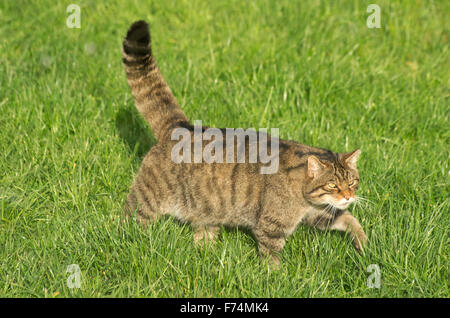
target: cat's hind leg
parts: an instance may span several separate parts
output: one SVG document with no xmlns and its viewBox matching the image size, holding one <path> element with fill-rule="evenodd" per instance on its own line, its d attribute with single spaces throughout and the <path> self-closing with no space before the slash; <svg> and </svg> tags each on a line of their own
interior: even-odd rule
<svg viewBox="0 0 450 318">
<path fill-rule="evenodd" d="M 147 192 L 143 189 L 139 187 L 134 183 L 129 193 L 127 199 L 125 206 L 125 213 L 127 217 L 133 217 L 140 223 L 146 226 L 150 223 L 159 219 L 160 215 L 155 207 L 155 205 L 152 201 L 151 197 L 151 193 Z"/>
</svg>

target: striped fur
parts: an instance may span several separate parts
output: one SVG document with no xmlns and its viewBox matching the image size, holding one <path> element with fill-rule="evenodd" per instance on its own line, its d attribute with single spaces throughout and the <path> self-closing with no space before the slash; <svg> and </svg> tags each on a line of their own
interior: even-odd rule
<svg viewBox="0 0 450 318">
<path fill-rule="evenodd" d="M 135 99 L 138 110 L 151 126 L 157 140 L 161 139 L 171 125 L 175 123 L 180 123 L 188 124 L 189 121 L 178 105 L 176 100 L 172 93 L 170 88 L 166 83 L 160 71 L 152 54 L 150 39 L 147 22 L 142 21 L 136 21 L 131 27 L 123 43 L 123 62 L 127 76 L 127 79 Z"/>
<path fill-rule="evenodd" d="M 187 128 L 193 135 L 193 127 L 178 105 L 170 89 L 163 78 L 152 54 L 148 25 L 141 20 L 132 25 L 123 43 L 123 61 L 127 76 L 138 110 L 149 123 L 158 141 L 145 157 L 131 187 L 125 208 L 127 216 L 132 216 L 144 224 L 153 221 L 166 214 L 171 215 L 181 221 L 190 223 L 194 229 L 194 240 L 200 244 L 208 240 L 213 241 L 217 237 L 221 226 L 236 226 L 250 228 L 257 241 L 260 254 L 268 257 L 273 265 L 279 264 L 279 255 L 287 238 L 301 222 L 322 229 L 333 229 L 350 232 L 356 247 L 360 251 L 367 238 L 358 221 L 345 210 L 330 206 L 330 201 L 339 204 L 346 197 L 351 199 L 355 194 L 359 178 L 356 162 L 360 150 L 347 154 L 338 154 L 328 150 L 306 146 L 294 141 L 280 140 L 278 174 L 260 174 L 261 163 L 199 163 L 174 163 L 171 159 L 171 150 L 176 142 L 170 139 L 171 130 L 178 127 Z M 247 138 L 245 146 L 247 154 L 250 142 Z M 336 188 L 328 187 L 332 181 Z"/>
</svg>

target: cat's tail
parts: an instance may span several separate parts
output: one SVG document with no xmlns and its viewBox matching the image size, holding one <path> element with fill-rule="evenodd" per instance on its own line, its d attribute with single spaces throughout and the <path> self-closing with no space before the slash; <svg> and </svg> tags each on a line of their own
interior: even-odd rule
<svg viewBox="0 0 450 318">
<path fill-rule="evenodd" d="M 138 21 L 132 24 L 123 42 L 123 60 L 128 82 L 133 94 L 137 108 L 150 125 L 154 133 L 155 137 L 159 140 L 163 138 L 171 129 L 183 124 L 189 124 L 189 121 L 177 103 L 175 98 L 172 93 L 170 88 L 166 83 L 157 65 L 152 53 L 149 29 L 148 24 L 144 21 Z"/>
</svg>

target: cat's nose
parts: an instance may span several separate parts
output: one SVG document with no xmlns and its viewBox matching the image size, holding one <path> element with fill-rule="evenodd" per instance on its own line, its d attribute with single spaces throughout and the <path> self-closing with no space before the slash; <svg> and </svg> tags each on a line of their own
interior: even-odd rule
<svg viewBox="0 0 450 318">
<path fill-rule="evenodd" d="M 352 197 L 350 192 L 344 192 L 343 195 L 346 200 L 349 201 Z"/>
</svg>

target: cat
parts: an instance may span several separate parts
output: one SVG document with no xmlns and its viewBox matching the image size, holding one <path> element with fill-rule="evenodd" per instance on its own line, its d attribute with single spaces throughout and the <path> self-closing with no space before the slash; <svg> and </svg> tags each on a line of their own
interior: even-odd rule
<svg viewBox="0 0 450 318">
<path fill-rule="evenodd" d="M 367 237 L 357 219 L 346 210 L 357 198 L 354 192 L 358 189 L 359 175 L 356 163 L 361 151 L 358 149 L 349 153 L 336 153 L 329 150 L 309 146 L 293 141 L 279 139 L 278 146 L 279 169 L 275 174 L 260 174 L 261 162 L 225 163 L 199 163 L 173 162 L 172 151 L 178 140 L 173 140 L 172 133 L 177 129 L 185 129 L 192 135 L 195 129 L 177 103 L 175 98 L 160 72 L 152 53 L 149 26 L 145 21 L 137 21 L 131 25 L 123 42 L 123 63 L 128 81 L 138 110 L 149 124 L 157 141 L 144 158 L 131 187 L 125 205 L 125 213 L 145 225 L 164 215 L 170 215 L 183 222 L 190 223 L 194 231 L 194 242 L 200 245 L 215 241 L 222 226 L 243 227 L 249 229 L 257 242 L 259 254 L 277 268 L 280 264 L 280 254 L 288 237 L 300 223 L 309 225 L 322 230 L 330 229 L 349 233 L 358 252 L 362 251 L 367 241 Z M 250 149 L 249 138 L 245 142 L 245 150 Z M 201 127 L 204 133 L 207 127 Z"/>
</svg>

